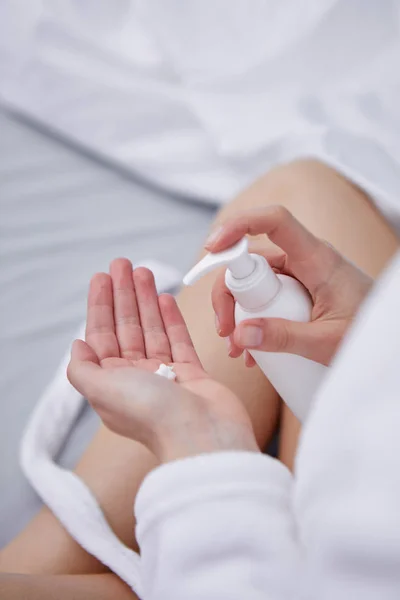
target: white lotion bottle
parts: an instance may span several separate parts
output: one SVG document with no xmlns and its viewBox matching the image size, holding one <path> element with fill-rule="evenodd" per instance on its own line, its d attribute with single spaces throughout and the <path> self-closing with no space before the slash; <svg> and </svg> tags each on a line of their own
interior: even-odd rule
<svg viewBox="0 0 400 600">
<path fill-rule="evenodd" d="M 244 238 L 238 243 L 225 251 L 207 254 L 183 279 L 184 285 L 190 285 L 215 268 L 226 265 L 225 282 L 236 301 L 235 308 L 235 321 L 236 325 L 245 320 L 257 318 L 281 318 L 301 322 L 307 322 L 311 320 L 312 304 L 310 296 L 302 284 L 292 277 L 275 273 L 263 256 L 248 253 L 248 240 Z M 326 366 L 294 354 L 248 350 L 258 365 L 281 397 L 302 423 L 306 417 L 317 390 L 328 369 Z"/>
</svg>

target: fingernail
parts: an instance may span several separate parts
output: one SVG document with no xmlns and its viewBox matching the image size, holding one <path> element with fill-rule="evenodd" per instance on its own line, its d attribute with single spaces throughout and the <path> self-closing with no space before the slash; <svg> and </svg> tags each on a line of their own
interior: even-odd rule
<svg viewBox="0 0 400 600">
<path fill-rule="evenodd" d="M 249 325 L 239 329 L 239 342 L 241 346 L 246 347 L 258 347 L 262 343 L 263 337 L 263 333 L 262 329 L 253 325 Z"/>
<path fill-rule="evenodd" d="M 220 323 L 218 315 L 215 314 L 215 325 L 217 333 L 219 334 L 221 330 Z"/>
<path fill-rule="evenodd" d="M 207 247 L 214 244 L 217 240 L 219 237 L 221 233 L 223 228 L 220 226 L 213 231 L 211 233 L 207 239 L 205 243 L 205 247 Z"/>
<path fill-rule="evenodd" d="M 232 350 L 232 345 L 230 337 L 229 336 L 224 338 L 228 351 L 229 356 Z"/>
</svg>

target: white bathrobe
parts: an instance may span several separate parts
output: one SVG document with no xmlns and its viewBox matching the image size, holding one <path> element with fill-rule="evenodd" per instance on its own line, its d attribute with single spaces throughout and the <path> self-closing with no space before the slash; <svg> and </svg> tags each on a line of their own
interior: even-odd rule
<svg viewBox="0 0 400 600">
<path fill-rule="evenodd" d="M 204 455 L 167 464 L 148 474 L 136 499 L 137 535 L 141 551 L 141 583 L 143 600 L 399 600 L 400 593 L 400 253 L 363 310 L 311 412 L 303 432 L 294 476 L 278 461 L 265 455 L 239 452 Z"/>
</svg>

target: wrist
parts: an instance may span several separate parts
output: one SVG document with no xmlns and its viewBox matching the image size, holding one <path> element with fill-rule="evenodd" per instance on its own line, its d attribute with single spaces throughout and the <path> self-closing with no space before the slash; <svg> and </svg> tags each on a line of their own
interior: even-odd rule
<svg viewBox="0 0 400 600">
<path fill-rule="evenodd" d="M 246 424 L 226 421 L 219 421 L 211 418 L 202 422 L 198 421 L 191 423 L 187 423 L 182 427 L 170 433 L 166 432 L 158 436 L 156 455 L 159 460 L 163 463 L 207 453 L 213 453 L 231 451 L 237 451 L 260 452 L 252 428 Z"/>
</svg>

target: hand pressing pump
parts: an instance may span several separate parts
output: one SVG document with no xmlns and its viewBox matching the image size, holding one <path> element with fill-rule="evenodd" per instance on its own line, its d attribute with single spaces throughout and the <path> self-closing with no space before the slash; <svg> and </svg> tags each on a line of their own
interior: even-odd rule
<svg viewBox="0 0 400 600">
<path fill-rule="evenodd" d="M 302 284 L 294 278 L 274 272 L 264 257 L 256 254 L 249 254 L 247 238 L 243 239 L 227 250 L 217 253 L 208 253 L 183 279 L 184 285 L 190 285 L 215 268 L 226 265 L 225 282 L 236 301 L 235 308 L 235 321 L 236 325 L 245 320 L 257 318 L 280 318 L 307 323 L 311 319 L 312 303 L 310 296 Z M 248 350 L 273 386 L 289 407 L 300 420 L 304 421 L 317 390 L 328 368 L 323 365 L 294 354 Z"/>
</svg>

